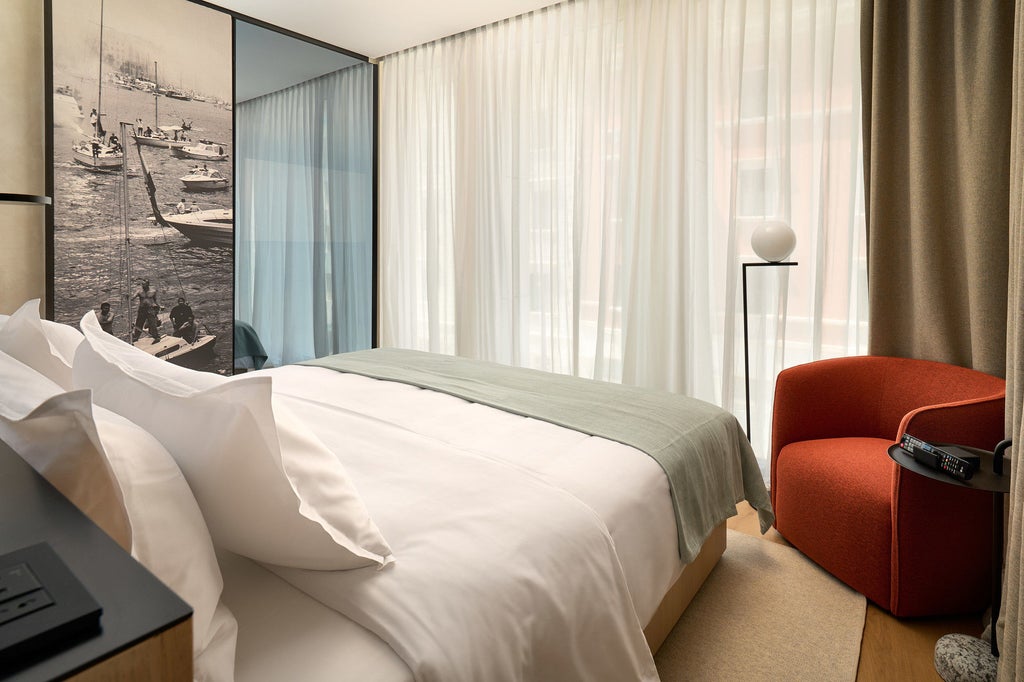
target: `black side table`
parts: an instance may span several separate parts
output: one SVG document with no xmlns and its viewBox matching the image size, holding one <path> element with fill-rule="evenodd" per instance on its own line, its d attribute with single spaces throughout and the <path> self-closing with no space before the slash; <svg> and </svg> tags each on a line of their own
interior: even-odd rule
<svg viewBox="0 0 1024 682">
<path fill-rule="evenodd" d="M 103 610 L 98 634 L 67 640 L 49 649 L 38 650 L 10 661 L 0 660 L 0 680 L 7 682 L 41 682 L 81 675 L 87 680 L 131 679 L 192 680 L 192 608 L 125 551 L 7 445 L 0 441 L 0 556 L 45 541 Z"/>
<path fill-rule="evenodd" d="M 896 443 L 888 448 L 888 455 L 901 467 L 937 481 L 957 486 L 991 493 L 993 504 L 992 573 L 992 612 L 990 624 L 991 636 L 990 648 L 991 658 L 987 661 L 978 661 L 979 667 L 994 670 L 995 662 L 999 655 L 996 637 L 996 624 L 999 617 L 1003 560 L 1004 496 L 1010 489 L 1010 462 L 1004 453 L 1012 444 L 1010 440 L 1004 440 L 997 445 L 994 452 L 960 445 L 935 443 L 936 447 L 953 446 L 981 457 L 980 469 L 967 481 L 962 481 L 917 461 L 911 454 Z M 940 639 L 940 646 L 944 638 L 959 638 L 954 646 L 961 647 L 964 638 L 981 641 L 964 635 L 947 635 Z M 970 650 L 984 653 L 982 648 L 971 644 Z M 965 651 L 958 651 L 959 656 L 965 655 Z"/>
</svg>

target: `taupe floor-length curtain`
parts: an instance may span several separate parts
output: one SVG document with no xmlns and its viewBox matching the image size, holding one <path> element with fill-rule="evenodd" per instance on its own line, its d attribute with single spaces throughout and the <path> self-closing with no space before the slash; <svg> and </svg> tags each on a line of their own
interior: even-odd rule
<svg viewBox="0 0 1024 682">
<path fill-rule="evenodd" d="M 1010 222 L 1009 293 L 1007 340 L 1007 417 L 1008 431 L 1016 445 L 1010 450 L 1013 462 L 1011 489 L 1009 497 L 1009 522 L 1005 564 L 999 673 L 999 680 L 1024 680 L 1024 563 L 1021 555 L 1024 548 L 1024 467 L 1018 454 L 1024 441 L 1024 315 L 1024 0 L 1016 0 L 1013 70 L 1009 218 Z"/>
<path fill-rule="evenodd" d="M 863 0 L 862 46 L 868 251 L 869 353 L 945 361 L 1000 376 L 1005 372 L 1007 283 L 1010 104 L 1014 6 L 1007 0 Z"/>
</svg>

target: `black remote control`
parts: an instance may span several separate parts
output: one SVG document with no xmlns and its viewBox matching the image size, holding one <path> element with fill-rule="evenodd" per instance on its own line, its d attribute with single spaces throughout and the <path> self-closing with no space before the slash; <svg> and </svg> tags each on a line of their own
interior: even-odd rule
<svg viewBox="0 0 1024 682">
<path fill-rule="evenodd" d="M 916 461 L 943 472 L 961 481 L 967 481 L 971 479 L 974 472 L 978 467 L 978 462 L 972 458 L 961 457 L 946 451 L 909 434 L 904 434 L 899 446 L 910 453 Z"/>
</svg>

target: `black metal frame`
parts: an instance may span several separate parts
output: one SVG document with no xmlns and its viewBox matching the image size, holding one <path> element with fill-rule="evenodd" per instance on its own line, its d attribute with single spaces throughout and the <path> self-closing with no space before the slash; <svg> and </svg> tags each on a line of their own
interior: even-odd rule
<svg viewBox="0 0 1024 682">
<path fill-rule="evenodd" d="M 742 294 L 744 341 L 744 365 L 746 422 L 746 434 L 749 442 L 751 437 L 750 412 L 750 393 L 749 360 L 748 317 L 747 272 L 748 267 L 773 267 L 796 266 L 799 262 L 783 261 L 781 262 L 755 262 L 742 264 Z"/>
<path fill-rule="evenodd" d="M 52 198 L 49 196 L 25 194 L 13 193 L 0 193 L 0 203 L 27 204 L 44 205 L 48 205 L 52 204 Z"/>
<path fill-rule="evenodd" d="M 213 4 L 205 0 L 187 0 L 192 3 L 227 14 L 232 17 L 232 44 L 235 44 L 235 29 L 238 21 L 242 21 L 368 63 L 372 68 L 373 110 L 373 134 L 372 187 L 372 234 L 371 255 L 372 260 L 371 347 L 378 346 L 378 279 L 378 236 L 379 232 L 378 217 L 379 147 L 379 104 L 378 65 L 367 56 L 267 22 L 236 11 Z M 233 109 L 232 114 L 232 133 L 237 136 L 237 128 Z M 236 73 L 233 67 L 232 76 L 232 87 L 234 93 Z M 232 182 L 232 193 L 236 191 L 236 183 Z M 233 142 L 237 150 L 237 138 Z"/>
</svg>

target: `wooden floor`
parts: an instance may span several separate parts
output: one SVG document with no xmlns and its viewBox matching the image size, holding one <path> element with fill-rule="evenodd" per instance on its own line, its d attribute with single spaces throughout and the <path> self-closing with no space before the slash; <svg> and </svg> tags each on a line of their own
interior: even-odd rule
<svg viewBox="0 0 1024 682">
<path fill-rule="evenodd" d="M 977 636 L 981 633 L 983 613 L 970 617 L 950 618 L 897 619 L 869 602 L 866 617 L 857 677 L 857 682 L 876 682 L 903 681 L 942 682 L 933 665 L 934 644 L 941 635 L 954 632 L 959 632 Z M 744 501 L 737 507 L 738 515 L 727 522 L 727 528 L 752 535 L 761 536 L 756 512 Z M 773 527 L 763 538 L 784 545 L 791 546 Z"/>
</svg>

